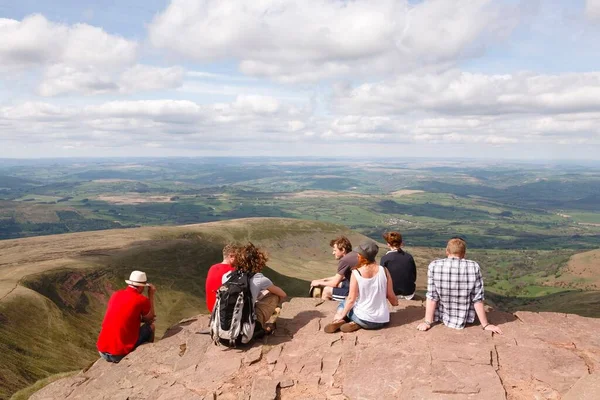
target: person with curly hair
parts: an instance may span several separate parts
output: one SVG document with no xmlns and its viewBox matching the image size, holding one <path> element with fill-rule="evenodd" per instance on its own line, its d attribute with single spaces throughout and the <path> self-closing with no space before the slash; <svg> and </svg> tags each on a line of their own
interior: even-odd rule
<svg viewBox="0 0 600 400">
<path fill-rule="evenodd" d="M 239 271 L 246 272 L 250 277 L 250 290 L 255 306 L 256 322 L 255 333 L 255 337 L 259 336 L 265 333 L 270 334 L 274 329 L 274 325 L 270 320 L 279 304 L 287 295 L 281 288 L 273 284 L 271 280 L 263 275 L 262 271 L 266 266 L 268 259 L 267 254 L 252 243 L 246 245 L 237 247 L 234 252 L 232 264 L 235 269 Z M 223 276 L 223 283 L 230 279 L 231 271 Z"/>
</svg>

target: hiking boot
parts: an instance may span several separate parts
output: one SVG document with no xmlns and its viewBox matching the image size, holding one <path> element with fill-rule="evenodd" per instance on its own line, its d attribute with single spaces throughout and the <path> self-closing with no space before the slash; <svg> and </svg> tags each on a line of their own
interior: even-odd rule
<svg viewBox="0 0 600 400">
<path fill-rule="evenodd" d="M 360 325 L 359 325 L 354 322 L 347 322 L 349 323 L 344 323 L 340 328 L 342 332 L 347 333 L 353 332 L 358 330 L 361 329 Z"/>
<path fill-rule="evenodd" d="M 260 339 L 264 337 L 266 333 L 264 329 L 260 328 L 259 330 L 255 329 L 255 330 L 253 334 L 253 339 Z"/>
<path fill-rule="evenodd" d="M 339 330 L 342 325 L 346 324 L 346 322 L 342 320 L 342 321 L 337 322 L 333 322 L 329 324 L 326 325 L 323 330 L 324 330 L 325 333 L 334 333 Z"/>
</svg>

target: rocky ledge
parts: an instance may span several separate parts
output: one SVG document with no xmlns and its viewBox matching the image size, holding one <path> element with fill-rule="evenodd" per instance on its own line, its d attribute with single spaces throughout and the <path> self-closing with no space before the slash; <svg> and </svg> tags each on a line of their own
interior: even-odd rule
<svg viewBox="0 0 600 400">
<path fill-rule="evenodd" d="M 324 334 L 321 329 L 333 315 L 335 303 L 296 298 L 283 305 L 275 334 L 245 348 L 231 349 L 213 344 L 207 335 L 197 333 L 209 323 L 206 315 L 183 321 L 169 330 L 160 342 L 142 346 L 117 365 L 99 360 L 88 369 L 74 376 L 54 382 L 32 396 L 31 399 L 252 399 L 591 399 L 600 399 L 600 320 L 565 314 L 520 312 L 513 314 L 491 311 L 488 318 L 503 329 L 505 335 L 494 335 L 475 325 L 459 331 L 437 325 L 427 332 L 416 331 L 416 325 L 424 316 L 423 303 L 410 300 L 395 308 L 389 327 L 378 331 L 360 331 L 347 334 Z"/>
</svg>

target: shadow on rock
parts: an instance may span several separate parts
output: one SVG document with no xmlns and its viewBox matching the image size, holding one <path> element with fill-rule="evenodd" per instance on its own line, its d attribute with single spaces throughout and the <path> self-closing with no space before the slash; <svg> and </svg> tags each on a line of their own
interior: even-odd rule
<svg viewBox="0 0 600 400">
<path fill-rule="evenodd" d="M 422 320 L 424 317 L 425 311 L 423 307 L 415 306 L 409 306 L 403 309 L 399 309 L 394 312 L 390 313 L 390 322 L 388 326 L 392 327 L 410 324 L 416 321 Z"/>
<path fill-rule="evenodd" d="M 186 319 L 181 321 L 167 330 L 162 337 L 161 341 L 162 340 L 175 335 L 183 330 L 183 327 L 187 326 L 192 324 L 192 323 L 197 321 L 197 318 L 189 318 L 191 319 Z"/>
<path fill-rule="evenodd" d="M 487 314 L 488 321 L 495 325 L 500 325 L 516 321 L 517 317 L 513 314 L 506 312 L 493 310 L 489 310 Z"/>
<path fill-rule="evenodd" d="M 316 310 L 309 310 L 307 311 L 301 311 L 292 318 L 279 317 L 277 320 L 277 327 L 273 335 L 266 336 L 265 342 L 272 345 L 283 343 L 291 340 L 298 331 L 310 324 L 312 320 L 324 318 L 328 315 L 320 311 Z M 315 329 L 316 332 L 319 329 Z"/>
</svg>

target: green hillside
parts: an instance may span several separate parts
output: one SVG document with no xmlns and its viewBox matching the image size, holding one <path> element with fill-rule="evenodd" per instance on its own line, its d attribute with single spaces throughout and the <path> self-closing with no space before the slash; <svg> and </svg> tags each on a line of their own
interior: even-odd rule
<svg viewBox="0 0 600 400">
<path fill-rule="evenodd" d="M 306 296 L 310 279 L 331 275 L 336 267 L 329 246 L 329 239 L 344 233 L 356 244 L 366 237 L 341 226 L 323 222 L 273 218 L 250 218 L 175 227 L 152 227 L 80 233 L 1 241 L 0 288 L 0 368 L 0 398 L 7 398 L 17 391 L 53 375 L 81 369 L 98 359 L 95 343 L 107 302 L 112 292 L 125 286 L 124 280 L 133 269 L 143 270 L 157 287 L 156 301 L 158 338 L 170 326 L 183 319 L 205 312 L 204 295 L 205 277 L 209 267 L 222 259 L 221 248 L 228 241 L 244 242 L 251 241 L 267 250 L 270 256 L 268 276 L 291 296 Z M 508 311 L 522 310 L 567 312 L 599 317 L 600 292 L 574 291 L 567 283 L 571 281 L 590 280 L 587 285 L 597 285 L 586 276 L 593 273 L 595 252 L 582 253 L 574 257 L 572 251 L 554 250 L 470 250 L 468 256 L 480 262 L 486 283 L 487 302 L 495 307 Z M 408 247 L 408 251 L 414 255 L 418 268 L 417 286 L 422 295 L 426 284 L 426 267 L 431 260 L 443 256 L 443 248 Z"/>
<path fill-rule="evenodd" d="M 241 242 L 251 241 L 267 249 L 271 256 L 270 269 L 264 273 L 291 296 L 306 296 L 309 280 L 317 270 L 331 273 L 336 266 L 328 245 L 329 239 L 342 232 L 349 233 L 346 228 L 326 223 L 269 219 L 249 219 L 219 223 L 153 230 L 149 239 L 134 242 L 124 248 L 105 251 L 81 251 L 74 261 L 76 267 L 61 267 L 22 277 L 18 289 L 0 302 L 0 383 L 0 398 L 7 398 L 16 391 L 50 375 L 83 368 L 98 359 L 95 343 L 106 304 L 112 292 L 125 286 L 124 280 L 132 269 L 144 270 L 157 287 L 156 302 L 158 338 L 170 326 L 183 319 L 206 311 L 204 300 L 204 287 L 206 274 L 210 265 L 221 261 L 223 244 L 230 240 Z M 27 239 L 21 239 L 23 259 L 27 260 Z M 308 270 L 308 256 L 316 267 Z M 351 238 L 358 241 L 361 235 L 351 234 Z M 83 242 L 86 234 L 79 234 L 78 238 Z M 110 236 L 114 231 L 107 231 L 103 234 Z"/>
</svg>

